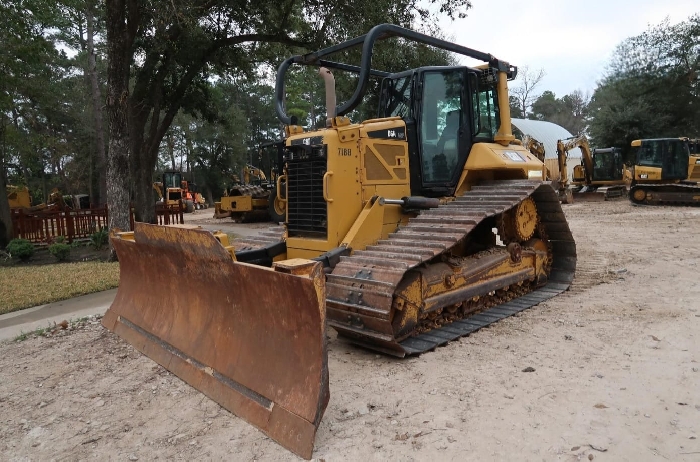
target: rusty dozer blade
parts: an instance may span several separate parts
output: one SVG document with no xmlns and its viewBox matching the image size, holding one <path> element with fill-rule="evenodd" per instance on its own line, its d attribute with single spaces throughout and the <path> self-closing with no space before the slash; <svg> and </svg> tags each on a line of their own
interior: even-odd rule
<svg viewBox="0 0 700 462">
<path fill-rule="evenodd" d="M 320 263 L 303 260 L 282 261 L 273 269 L 236 262 L 211 232 L 199 229 L 160 226 L 137 223 L 134 232 L 113 235 L 112 241 L 120 262 L 120 283 L 115 300 L 103 319 L 103 325 L 130 343 L 143 353 L 233 413 L 255 426 L 286 448 L 306 459 L 311 457 L 316 432 L 329 399 L 325 314 L 325 283 Z"/>
</svg>

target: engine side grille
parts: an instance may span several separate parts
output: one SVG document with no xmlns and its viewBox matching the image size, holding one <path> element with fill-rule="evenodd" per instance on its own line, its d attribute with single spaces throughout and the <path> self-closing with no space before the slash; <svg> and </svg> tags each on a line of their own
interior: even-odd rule
<svg viewBox="0 0 700 462">
<path fill-rule="evenodd" d="M 287 205 L 287 228 L 289 237 L 308 237 L 325 238 L 327 234 L 327 205 L 323 196 L 323 178 L 326 171 L 326 159 L 315 150 L 303 156 L 287 160 L 287 186 L 288 190 Z"/>
</svg>

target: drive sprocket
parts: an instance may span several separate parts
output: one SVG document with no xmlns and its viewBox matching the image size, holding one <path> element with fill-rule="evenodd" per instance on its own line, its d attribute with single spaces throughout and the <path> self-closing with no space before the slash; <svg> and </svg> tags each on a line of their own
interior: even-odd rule
<svg viewBox="0 0 700 462">
<path fill-rule="evenodd" d="M 505 243 L 526 241 L 532 237 L 536 231 L 539 219 L 535 202 L 531 197 L 528 197 L 509 210 L 503 213 L 500 218 L 499 232 L 504 242 Z"/>
</svg>

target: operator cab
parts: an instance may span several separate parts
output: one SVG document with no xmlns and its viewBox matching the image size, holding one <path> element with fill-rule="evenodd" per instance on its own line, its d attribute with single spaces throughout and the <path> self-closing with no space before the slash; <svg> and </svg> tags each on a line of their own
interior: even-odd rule
<svg viewBox="0 0 700 462">
<path fill-rule="evenodd" d="M 411 176 L 411 192 L 415 195 L 438 197 L 453 194 L 473 143 L 478 142 L 492 142 L 499 128 L 500 121 L 497 97 L 497 76 L 493 71 L 461 67 L 423 67 L 384 77 L 381 85 L 378 117 L 401 117 L 406 124 Z"/>
<path fill-rule="evenodd" d="M 182 183 L 182 176 L 181 172 L 171 171 L 164 172 L 162 177 L 163 189 L 163 194 L 167 202 L 168 201 L 175 201 L 183 199 L 181 191 Z"/>
<path fill-rule="evenodd" d="M 605 148 L 603 149 L 594 149 L 592 153 L 593 167 L 592 181 L 615 181 L 623 179 L 623 167 L 624 165 L 622 151 L 618 148 Z"/>
<path fill-rule="evenodd" d="M 636 164 L 641 166 L 661 168 L 661 179 L 668 180 L 682 180 L 686 178 L 688 173 L 689 152 L 688 143 L 685 139 L 675 138 L 665 138 L 663 139 L 651 139 L 637 140 L 632 142 L 632 149 Z"/>
</svg>

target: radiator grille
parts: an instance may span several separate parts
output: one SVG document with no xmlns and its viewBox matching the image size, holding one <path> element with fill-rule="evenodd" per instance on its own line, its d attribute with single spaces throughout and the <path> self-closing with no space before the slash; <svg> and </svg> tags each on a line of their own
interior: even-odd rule
<svg viewBox="0 0 700 462">
<path fill-rule="evenodd" d="M 326 171 L 326 159 L 317 149 L 300 158 L 287 160 L 287 186 L 288 190 L 287 205 L 287 228 L 289 237 L 298 237 L 303 236 L 310 237 L 325 238 L 327 233 L 327 205 L 323 196 L 323 178 Z"/>
</svg>

